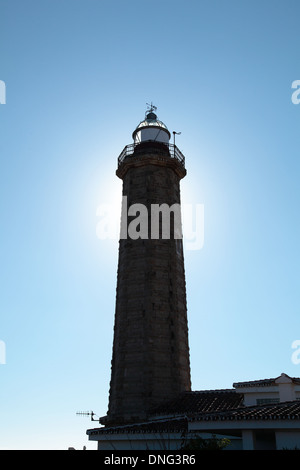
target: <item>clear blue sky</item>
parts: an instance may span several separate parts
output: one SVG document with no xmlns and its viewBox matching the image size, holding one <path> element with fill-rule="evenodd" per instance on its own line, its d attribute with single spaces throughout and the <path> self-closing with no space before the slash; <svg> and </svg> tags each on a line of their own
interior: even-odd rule
<svg viewBox="0 0 300 470">
<path fill-rule="evenodd" d="M 118 248 L 118 241 L 97 239 L 97 206 L 119 200 L 122 182 L 115 176 L 117 158 L 123 147 L 131 142 L 131 133 L 144 115 L 146 103 L 152 101 L 158 108 L 158 116 L 168 127 L 181 133 L 176 142 L 186 157 L 187 176 L 182 182 L 182 202 L 205 205 L 205 238 L 202 250 L 185 252 L 193 390 L 230 388 L 233 382 L 279 376 L 281 372 L 300 377 L 300 366 L 291 362 L 292 342 L 300 338 L 299 303 L 299 246 L 300 106 L 291 103 L 292 81 L 300 79 L 299 58 L 299 24 L 300 6 L 297 0 L 224 1 L 220 0 L 165 0 L 146 2 L 126 0 L 0 0 L 0 79 L 6 83 L 6 105 L 0 105 L 1 315 L 0 338 L 6 345 L 6 364 L 0 364 L 0 449 L 65 449 L 69 447 L 95 449 L 95 444 L 88 442 L 84 431 L 97 424 L 75 415 L 77 411 L 92 410 L 99 416 L 106 415 L 109 387 Z"/>
</svg>

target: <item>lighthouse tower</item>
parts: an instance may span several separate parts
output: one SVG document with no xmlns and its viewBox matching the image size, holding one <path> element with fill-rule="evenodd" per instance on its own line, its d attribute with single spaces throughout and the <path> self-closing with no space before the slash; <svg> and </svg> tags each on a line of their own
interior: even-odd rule
<svg viewBox="0 0 300 470">
<path fill-rule="evenodd" d="M 180 215 L 180 181 L 186 174 L 184 157 L 175 144 L 170 143 L 171 134 L 163 122 L 158 120 L 155 107 L 151 104 L 144 119 L 132 133 L 133 142 L 125 147 L 118 159 L 117 176 L 123 180 L 123 197 L 120 238 L 113 347 L 108 414 L 100 422 L 108 426 L 125 424 L 145 420 L 153 407 L 178 396 L 182 392 L 191 390 L 185 276 L 182 240 L 178 219 Z"/>
</svg>

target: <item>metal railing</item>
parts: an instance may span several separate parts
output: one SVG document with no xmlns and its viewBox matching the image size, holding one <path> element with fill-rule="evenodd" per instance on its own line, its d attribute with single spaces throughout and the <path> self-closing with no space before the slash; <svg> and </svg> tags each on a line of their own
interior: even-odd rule
<svg viewBox="0 0 300 470">
<path fill-rule="evenodd" d="M 169 153 L 168 157 L 175 158 L 185 169 L 185 157 L 175 144 L 167 143 L 159 143 L 163 146 L 162 149 L 162 154 L 166 153 L 164 152 L 165 148 L 167 148 Z M 128 157 L 133 155 L 135 151 L 136 147 L 137 147 L 142 144 L 138 143 L 137 144 L 133 143 L 134 144 L 129 144 L 125 146 L 118 158 L 118 166 L 120 166 L 123 161 Z M 151 144 L 151 141 L 147 141 L 147 143 Z"/>
</svg>

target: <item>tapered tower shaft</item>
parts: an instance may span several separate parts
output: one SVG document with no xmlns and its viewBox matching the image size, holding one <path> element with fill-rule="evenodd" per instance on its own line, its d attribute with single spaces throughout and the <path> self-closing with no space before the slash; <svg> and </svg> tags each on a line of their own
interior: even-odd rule
<svg viewBox="0 0 300 470">
<path fill-rule="evenodd" d="M 120 238 L 113 349 L 108 415 L 103 423 L 110 424 L 121 424 L 146 419 L 151 408 L 191 388 L 185 277 L 183 251 L 181 233 L 178 226 L 178 207 L 180 212 L 180 179 L 185 177 L 184 158 L 177 148 L 165 142 L 143 138 L 129 149 L 125 148 L 119 162 L 117 174 L 123 181 L 123 202 Z M 156 218 L 158 207 L 165 209 L 165 213 L 160 212 L 160 219 Z M 160 121 L 151 113 L 159 124 L 155 130 L 160 130 Z M 170 227 L 169 237 L 165 228 Z M 169 226 L 164 217 L 169 217 Z M 159 220 L 159 231 L 157 231 L 157 220 Z"/>
</svg>

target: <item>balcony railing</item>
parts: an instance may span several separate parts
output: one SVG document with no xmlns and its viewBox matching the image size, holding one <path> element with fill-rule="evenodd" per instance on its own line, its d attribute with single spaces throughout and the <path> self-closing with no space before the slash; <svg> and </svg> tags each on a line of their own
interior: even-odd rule
<svg viewBox="0 0 300 470">
<path fill-rule="evenodd" d="M 176 145 L 169 143 L 160 143 L 162 147 L 161 148 L 161 153 L 165 155 L 165 151 L 167 149 L 169 157 L 174 158 L 185 168 L 185 158 L 181 151 L 180 151 Z M 131 156 L 135 153 L 135 149 L 142 144 L 138 143 L 137 144 L 133 143 L 125 146 L 118 158 L 118 166 L 120 166 L 127 157 Z M 151 141 L 147 142 L 147 143 L 151 144 Z"/>
</svg>

